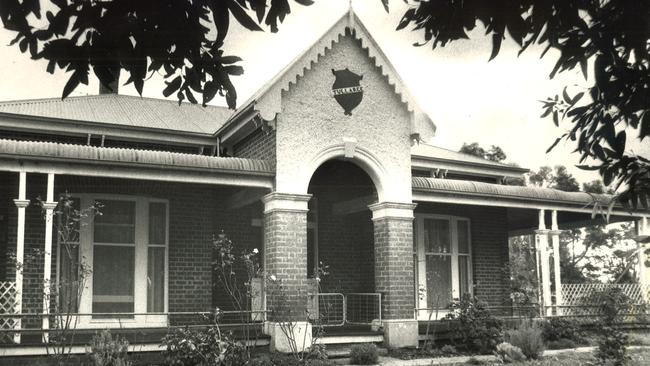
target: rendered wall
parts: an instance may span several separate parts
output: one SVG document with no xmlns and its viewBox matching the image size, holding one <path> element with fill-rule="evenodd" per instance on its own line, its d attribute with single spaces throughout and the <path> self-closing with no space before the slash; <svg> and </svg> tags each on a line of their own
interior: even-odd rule
<svg viewBox="0 0 650 366">
<path fill-rule="evenodd" d="M 353 139 L 357 141 L 354 161 L 360 164 L 376 164 L 375 172 L 366 170 L 376 183 L 381 183 L 378 188 L 380 201 L 411 202 L 410 161 L 410 141 L 409 114 L 392 89 L 355 40 L 347 36 L 342 38 L 294 85 L 282 95 L 282 113 L 278 115 L 277 130 L 277 164 L 276 179 L 278 192 L 306 193 L 309 180 L 312 174 L 320 164 L 336 155 L 343 155 L 344 139 Z M 346 69 L 364 76 L 360 83 L 363 88 L 363 99 L 350 116 L 344 115 L 344 110 L 330 94 L 335 78 L 331 70 Z"/>
</svg>

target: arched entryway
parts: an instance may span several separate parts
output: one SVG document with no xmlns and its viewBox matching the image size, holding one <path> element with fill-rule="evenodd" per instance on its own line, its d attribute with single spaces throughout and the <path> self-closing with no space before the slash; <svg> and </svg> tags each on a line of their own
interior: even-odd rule
<svg viewBox="0 0 650 366">
<path fill-rule="evenodd" d="M 338 293 L 373 293 L 375 287 L 374 272 L 374 236 L 371 210 L 367 206 L 377 201 L 377 192 L 372 180 L 366 172 L 354 163 L 342 160 L 330 160 L 321 165 L 314 173 L 309 184 L 308 193 L 312 195 L 309 205 L 308 220 L 308 239 L 307 258 L 309 275 L 311 278 L 320 262 L 326 266 L 328 275 L 321 277 L 321 292 Z"/>
</svg>

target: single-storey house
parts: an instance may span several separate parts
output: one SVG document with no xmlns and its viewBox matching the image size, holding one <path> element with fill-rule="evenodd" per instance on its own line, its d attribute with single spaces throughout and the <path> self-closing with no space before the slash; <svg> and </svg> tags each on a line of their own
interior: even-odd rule
<svg viewBox="0 0 650 366">
<path fill-rule="evenodd" d="M 44 300 L 49 283 L 65 280 L 66 265 L 52 220 L 59 195 L 67 192 L 79 209 L 101 202 L 101 215 L 79 225 L 72 256 L 85 259 L 90 269 L 76 309 L 79 329 L 123 328 L 152 329 L 184 324 L 183 314 L 229 308 L 229 302 L 214 277 L 212 238 L 224 231 L 238 250 L 258 248 L 263 258 L 263 270 L 281 281 L 288 294 L 281 299 L 265 293 L 251 308 L 263 311 L 270 342 L 281 342 L 273 324 L 287 320 L 273 311 L 277 306 L 305 306 L 314 295 L 312 272 L 321 262 L 329 266 L 330 274 L 322 279 L 318 290 L 323 296 L 340 296 L 345 302 L 343 322 L 353 322 L 353 309 L 367 308 L 364 322 L 381 322 L 383 340 L 391 347 L 418 345 L 418 321 L 462 294 L 470 293 L 496 307 L 510 306 L 509 275 L 502 270 L 508 261 L 508 236 L 527 233 L 536 235 L 543 313 L 561 304 L 559 262 L 548 258 L 559 258 L 559 230 L 590 224 L 595 202 L 608 204 L 611 197 L 504 184 L 511 178 L 521 178 L 528 170 L 425 144 L 435 135 L 436 126 L 415 101 L 394 68 L 353 11 L 343 16 L 316 42 L 236 110 L 122 95 L 105 91 L 96 96 L 0 102 L 0 261 L 2 326 L 11 330 L 14 343 L 35 344 L 28 330 L 49 330 L 50 322 L 51 301 Z M 648 231 L 648 213 L 614 207 L 610 221 L 637 221 L 639 231 Z M 43 254 L 36 260 L 29 260 L 34 252 Z M 45 202 L 41 207 L 35 203 L 38 196 Z"/>
</svg>

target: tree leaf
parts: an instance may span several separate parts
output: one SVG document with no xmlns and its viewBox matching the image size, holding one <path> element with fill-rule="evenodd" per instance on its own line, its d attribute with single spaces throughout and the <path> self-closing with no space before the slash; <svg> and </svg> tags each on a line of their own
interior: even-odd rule
<svg viewBox="0 0 650 366">
<path fill-rule="evenodd" d="M 247 14 L 243 8 L 234 1 L 228 1 L 228 7 L 231 13 L 240 24 L 249 30 L 254 31 L 263 31 L 261 27 Z"/>
<path fill-rule="evenodd" d="M 169 97 L 169 96 L 180 88 L 182 81 L 182 80 L 181 76 L 177 76 L 175 79 L 170 82 L 165 82 L 167 85 L 163 91 L 164 92 L 162 92 L 165 97 Z"/>
<path fill-rule="evenodd" d="M 71 94 L 72 91 L 79 85 L 80 81 L 80 76 L 78 72 L 73 72 L 63 89 L 62 95 L 62 99 L 64 99 Z"/>
</svg>

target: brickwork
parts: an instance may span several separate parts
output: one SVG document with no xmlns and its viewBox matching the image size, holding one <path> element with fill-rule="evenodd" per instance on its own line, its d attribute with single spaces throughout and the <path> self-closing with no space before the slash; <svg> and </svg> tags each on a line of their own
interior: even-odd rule
<svg viewBox="0 0 650 366">
<path fill-rule="evenodd" d="M 416 209 L 416 213 L 427 213 L 465 217 L 470 219 L 471 232 L 474 293 L 479 299 L 486 301 L 492 306 L 502 306 L 509 303 L 509 281 L 508 274 L 503 270 L 508 261 L 508 241 L 507 212 L 506 208 L 439 204 L 419 203 Z"/>
<path fill-rule="evenodd" d="M 275 162 L 276 158 L 276 135 L 275 130 L 264 130 L 260 128 L 235 145 L 233 149 L 233 156 L 245 158 L 269 160 Z"/>
<path fill-rule="evenodd" d="M 406 219 L 386 217 L 374 220 L 375 254 L 375 291 L 382 293 L 382 319 L 412 319 L 414 315 L 415 304 L 413 254 L 413 224 L 411 219 Z"/>
<path fill-rule="evenodd" d="M 215 298 L 225 299 L 223 293 L 213 297 L 212 258 L 212 235 L 222 230 L 230 234 L 239 249 L 245 247 L 261 247 L 261 237 L 251 235 L 251 220 L 253 216 L 261 217 L 261 205 L 231 211 L 225 207 L 225 198 L 233 193 L 228 188 L 203 185 L 198 185 L 65 176 L 57 176 L 55 183 L 55 198 L 61 192 L 136 195 L 169 200 L 169 264 L 168 283 L 169 312 L 213 310 Z M 45 174 L 28 174 L 27 198 L 32 199 L 32 203 L 26 210 L 25 251 L 26 258 L 35 258 L 24 262 L 24 312 L 37 313 L 41 311 L 43 266 L 42 255 L 37 254 L 44 249 L 44 215 L 33 199 L 45 196 L 46 178 Z M 0 198 L 0 210 L 7 210 L 7 244 L 3 254 L 16 251 L 16 208 L 11 200 L 17 196 L 17 173 L 3 173 L 2 177 L 7 184 Z M 11 263 L 6 263 L 5 270 L 7 279 L 12 280 L 16 277 Z M 52 278 L 56 279 L 56 241 L 53 249 Z M 37 327 L 41 322 L 35 318 L 24 322 L 31 327 Z"/>
<path fill-rule="evenodd" d="M 323 292 L 339 292 L 343 293 L 360 292 L 374 292 L 374 272 L 373 229 L 370 211 L 352 214 L 344 214 L 334 215 L 331 210 L 331 203 L 325 206 L 320 199 L 319 204 L 319 219 L 318 224 L 319 246 L 318 251 L 319 259 L 324 265 L 328 265 L 330 274 L 324 278 L 321 284 Z"/>
<path fill-rule="evenodd" d="M 272 281 L 267 287 L 267 310 L 271 311 L 268 319 L 272 321 L 287 320 L 304 321 L 307 302 L 307 293 L 309 289 L 307 277 L 307 245 L 306 241 L 307 223 L 307 212 L 275 210 L 266 213 L 264 218 L 265 234 L 265 258 L 267 275 L 276 277 L 276 281 Z"/>
</svg>

